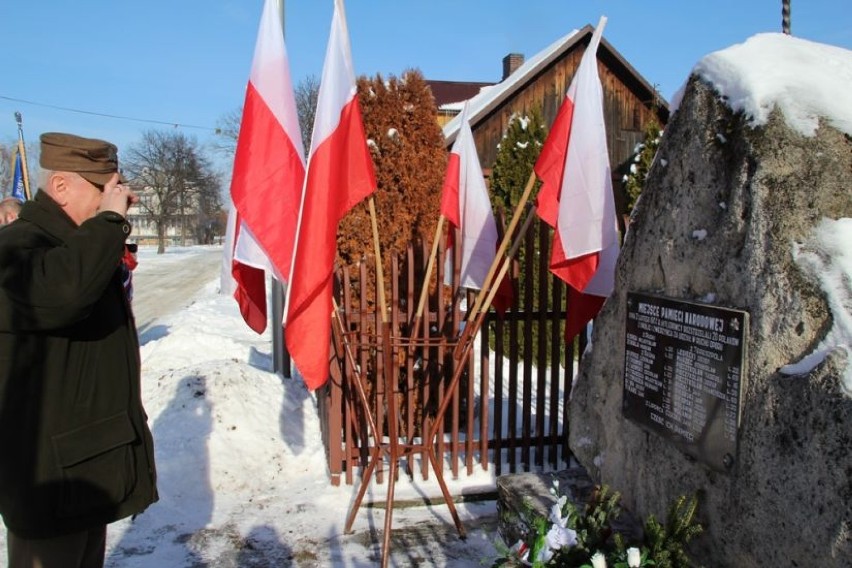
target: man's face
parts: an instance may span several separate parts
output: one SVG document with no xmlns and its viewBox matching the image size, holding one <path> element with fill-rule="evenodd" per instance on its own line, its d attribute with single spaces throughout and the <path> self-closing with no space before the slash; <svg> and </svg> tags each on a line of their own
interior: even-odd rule
<svg viewBox="0 0 852 568">
<path fill-rule="evenodd" d="M 79 225 L 96 215 L 101 202 L 103 191 L 103 187 L 95 184 L 87 180 L 78 174 L 71 172 L 64 172 L 60 175 L 64 176 L 67 184 L 66 204 L 63 208 L 70 217 Z"/>
</svg>

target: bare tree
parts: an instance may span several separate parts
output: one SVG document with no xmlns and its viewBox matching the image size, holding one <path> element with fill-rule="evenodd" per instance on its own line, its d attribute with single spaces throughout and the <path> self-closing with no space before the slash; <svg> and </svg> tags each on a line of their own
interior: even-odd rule
<svg viewBox="0 0 852 568">
<path fill-rule="evenodd" d="M 222 216 L 223 206 L 221 176 L 212 172 L 212 167 L 205 156 L 198 156 L 199 174 L 195 183 L 195 213 L 196 217 L 194 227 L 196 242 L 202 244 L 212 244 L 216 235 L 223 235 L 225 227 Z"/>
<path fill-rule="evenodd" d="M 216 136 L 211 143 L 211 148 L 216 152 L 231 158 L 234 156 L 241 123 L 242 113 L 242 107 L 237 107 L 219 118 L 216 125 Z"/>
<path fill-rule="evenodd" d="M 13 170 L 14 166 L 13 162 L 14 152 L 16 145 L 15 141 L 7 143 L 0 143 L 0 189 L 0 193 L 4 197 L 10 194 L 12 189 Z"/>
<path fill-rule="evenodd" d="M 8 141 L 0 142 L 0 198 L 11 195 L 14 172 L 14 162 L 15 152 L 18 146 L 18 141 L 14 139 L 9 139 Z M 39 159 L 39 145 L 30 143 L 26 145 L 26 154 L 28 165 L 29 181 L 31 185 L 31 193 L 33 196 L 36 192 L 37 171 Z"/>
<path fill-rule="evenodd" d="M 185 245 L 187 235 L 198 235 L 198 222 L 205 223 L 221 208 L 220 184 L 209 160 L 201 153 L 197 141 L 180 132 L 166 131 L 149 131 L 144 133 L 141 141 L 129 147 L 123 163 L 123 171 L 141 197 L 139 206 L 144 216 L 155 225 L 158 244 L 158 253 L 164 253 L 166 232 L 170 224 L 180 230 L 181 242 Z"/>
<path fill-rule="evenodd" d="M 295 89 L 295 98 L 303 145 L 306 153 L 309 152 L 314 121 L 316 112 L 320 81 L 315 75 L 309 75 L 302 80 Z"/>
</svg>

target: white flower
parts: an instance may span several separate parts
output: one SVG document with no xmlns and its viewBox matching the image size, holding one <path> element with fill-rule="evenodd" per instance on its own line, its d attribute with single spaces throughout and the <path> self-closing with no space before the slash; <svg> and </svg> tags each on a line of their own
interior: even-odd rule
<svg viewBox="0 0 852 568">
<path fill-rule="evenodd" d="M 554 555 L 554 551 L 550 548 L 544 547 L 539 552 L 536 560 L 542 564 L 546 564 L 552 559 Z"/>
<path fill-rule="evenodd" d="M 600 552 L 596 552 L 591 558 L 591 563 L 593 568 L 607 568 L 607 564 L 604 555 Z"/>
<path fill-rule="evenodd" d="M 555 550 L 558 550 L 564 547 L 570 547 L 577 544 L 577 531 L 554 524 L 546 535 L 546 542 L 548 547 Z"/>
<path fill-rule="evenodd" d="M 562 527 L 567 527 L 568 517 L 562 517 L 562 510 L 564 506 L 567 501 L 567 497 L 563 495 L 557 501 L 552 507 L 549 519 L 552 523 L 557 524 Z"/>
<path fill-rule="evenodd" d="M 640 550 L 636 547 L 632 547 L 627 550 L 627 563 L 630 568 L 637 568 L 640 566 L 641 560 Z"/>
</svg>

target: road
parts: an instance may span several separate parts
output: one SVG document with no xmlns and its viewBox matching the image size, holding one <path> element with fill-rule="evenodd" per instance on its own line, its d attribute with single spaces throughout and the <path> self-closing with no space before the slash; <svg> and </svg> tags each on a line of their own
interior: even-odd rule
<svg viewBox="0 0 852 568">
<path fill-rule="evenodd" d="M 198 291 L 216 277 L 220 272 L 222 253 L 221 247 L 195 247 L 187 251 L 183 248 L 180 254 L 162 256 L 146 263 L 146 256 L 154 254 L 147 251 L 140 251 L 139 264 L 134 272 L 134 295 L 133 306 L 137 327 L 141 332 L 149 327 L 153 321 L 191 304 Z"/>
</svg>

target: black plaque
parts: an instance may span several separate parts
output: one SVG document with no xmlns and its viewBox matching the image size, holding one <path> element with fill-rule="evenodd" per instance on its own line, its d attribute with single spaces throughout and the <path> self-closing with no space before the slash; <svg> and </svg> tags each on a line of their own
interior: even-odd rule
<svg viewBox="0 0 852 568">
<path fill-rule="evenodd" d="M 735 464 L 740 416 L 741 378 L 745 376 L 746 346 L 742 338 L 747 337 L 748 313 L 744 311 L 638 293 L 629 292 L 627 302 L 626 338 L 624 372 L 623 409 L 624 416 L 651 431 L 666 438 L 687 453 L 718 471 L 729 472 Z"/>
</svg>

